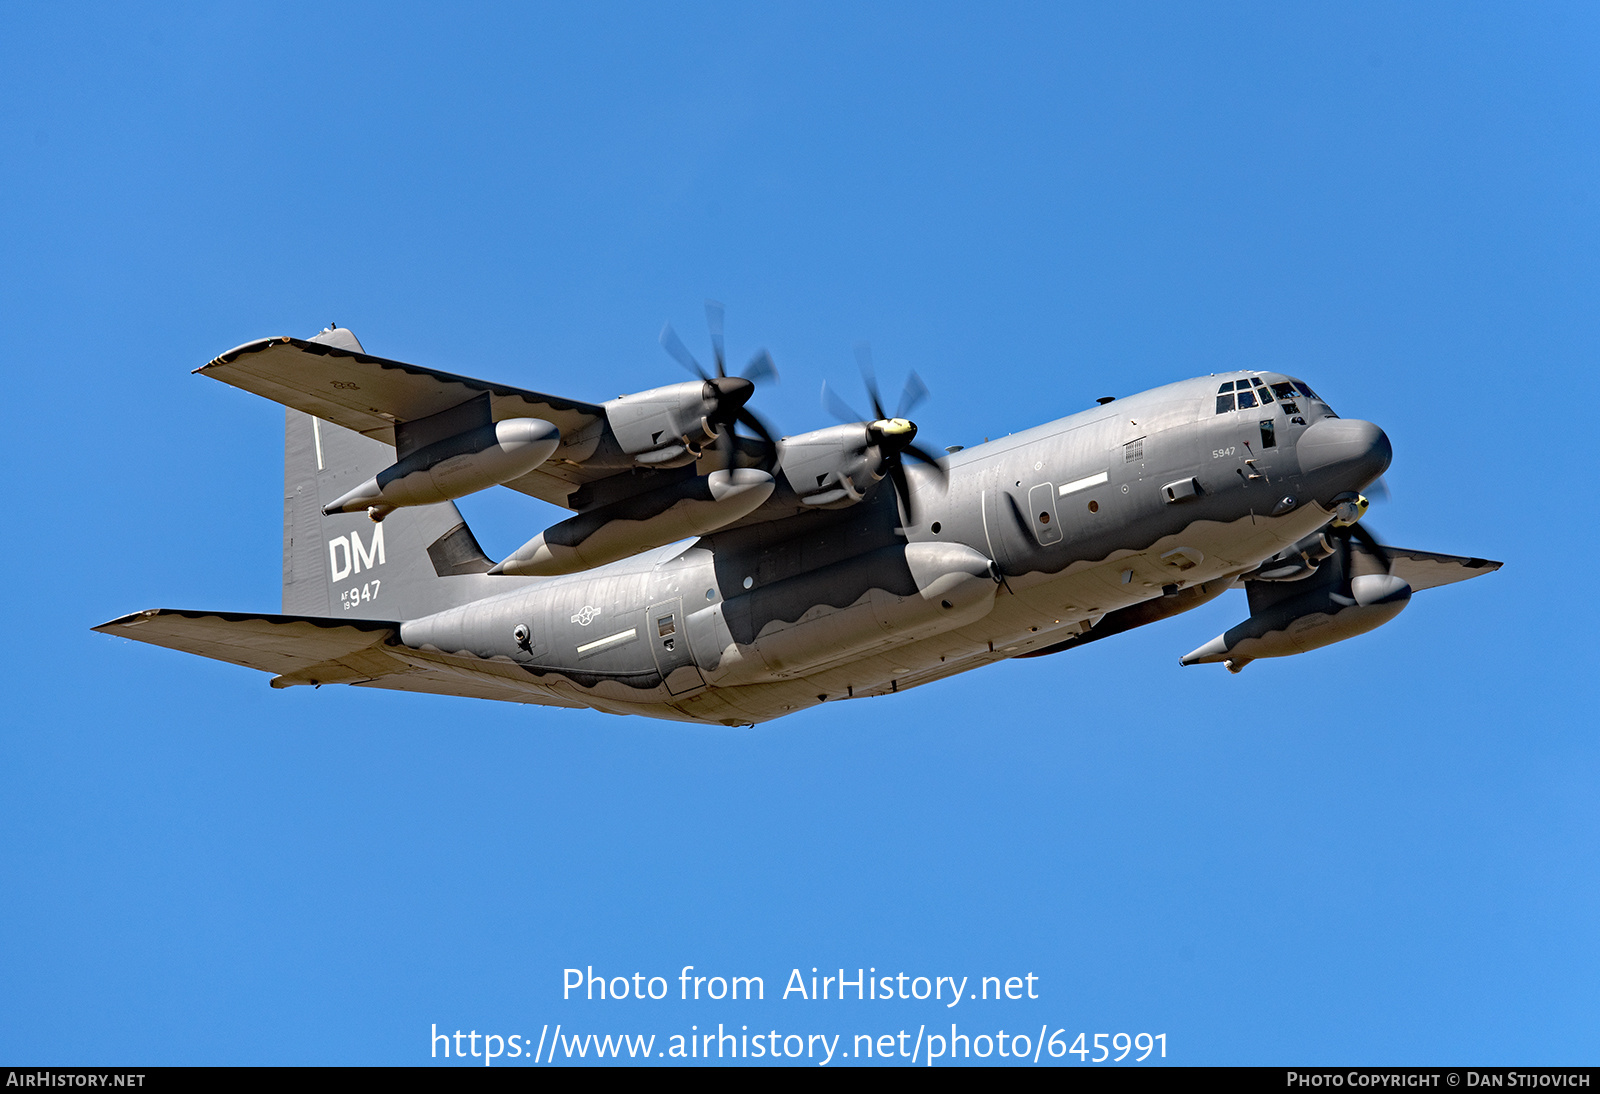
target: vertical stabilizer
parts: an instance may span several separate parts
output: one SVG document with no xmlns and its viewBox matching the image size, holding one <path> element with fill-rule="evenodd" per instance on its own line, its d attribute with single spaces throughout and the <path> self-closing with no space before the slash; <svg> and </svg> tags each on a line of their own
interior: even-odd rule
<svg viewBox="0 0 1600 1094">
<path fill-rule="evenodd" d="M 321 508 L 395 461 L 394 449 L 383 443 L 291 409 L 286 410 L 283 579 L 283 613 L 290 615 L 393 620 L 410 619 L 518 587 L 526 581 L 485 576 L 490 564 L 453 503 L 401 508 L 377 524 L 363 514 L 322 515 Z"/>
</svg>

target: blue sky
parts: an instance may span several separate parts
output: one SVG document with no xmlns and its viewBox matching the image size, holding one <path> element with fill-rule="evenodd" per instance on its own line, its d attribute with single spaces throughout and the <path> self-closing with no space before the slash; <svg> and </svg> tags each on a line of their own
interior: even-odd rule
<svg viewBox="0 0 1600 1094">
<path fill-rule="evenodd" d="M 1597 653 L 1583 579 L 1595 540 L 1591 408 L 1597 325 L 1597 11 L 1581 4 L 471 6 L 287 5 L 9 6 L 0 15 L 0 303 L 12 495 L 0 680 L 0 1061 L 22 1063 L 415 1063 L 429 1060 L 429 1030 L 672 1034 L 732 1025 L 845 1035 L 937 1028 L 1163 1033 L 1178 1063 L 1593 1063 L 1600 1038 L 1600 759 L 1591 694 Z M 826 424 L 816 394 L 824 378 L 855 398 L 852 343 L 870 338 L 886 388 L 915 367 L 934 393 L 917 418 L 930 443 L 975 443 L 1177 378 L 1242 366 L 1302 374 L 1342 412 L 1383 424 L 1397 455 L 1372 526 L 1393 544 L 1504 559 L 1501 573 L 1419 596 L 1395 623 L 1352 642 L 1230 674 L 1176 659 L 1245 615 L 1243 595 L 1073 653 L 997 666 L 889 699 L 829 705 L 750 732 L 340 688 L 273 692 L 262 674 L 90 634 L 92 624 L 145 606 L 278 610 L 282 412 L 188 371 L 246 339 L 348 325 L 374 353 L 595 401 L 682 378 L 655 338 L 667 319 L 698 349 L 704 298 L 726 302 L 731 353 L 769 346 L 784 376 L 757 404 L 788 433 Z M 966 976 L 1037 974 L 1040 999 L 988 1004 L 808 1003 L 775 998 L 794 967 Z M 762 1004 L 561 1000 L 562 968 L 764 976 Z M 462 504 L 489 553 L 503 555 L 551 521 L 555 511 L 503 490 Z"/>
</svg>

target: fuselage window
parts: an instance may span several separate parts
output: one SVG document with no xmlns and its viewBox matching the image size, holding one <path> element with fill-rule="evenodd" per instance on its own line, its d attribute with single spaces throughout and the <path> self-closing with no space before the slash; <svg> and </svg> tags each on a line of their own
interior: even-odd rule
<svg viewBox="0 0 1600 1094">
<path fill-rule="evenodd" d="M 1257 402 L 1254 390 L 1246 390 L 1242 390 L 1237 394 L 1238 406 L 1240 409 L 1255 407 Z"/>
</svg>

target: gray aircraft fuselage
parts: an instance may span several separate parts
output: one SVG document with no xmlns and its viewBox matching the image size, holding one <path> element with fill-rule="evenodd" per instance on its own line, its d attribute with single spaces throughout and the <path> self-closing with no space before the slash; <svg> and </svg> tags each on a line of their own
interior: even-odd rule
<svg viewBox="0 0 1600 1094">
<path fill-rule="evenodd" d="M 1190 609 L 1233 587 L 1237 578 L 1330 522 L 1336 505 L 1383 474 L 1392 454 L 1385 434 L 1372 423 L 1338 418 L 1299 381 L 1274 373 L 1236 371 L 1167 385 L 949 455 L 944 488 L 925 466 L 907 465 L 918 506 L 914 526 L 903 526 L 900 504 L 886 479 L 852 506 L 725 530 L 576 574 L 533 580 L 474 573 L 460 578 L 481 599 L 401 623 L 404 646 L 520 665 L 528 688 L 611 712 L 734 725 L 762 722 L 824 701 L 885 694 L 1008 658 L 1060 649 Z"/>
</svg>

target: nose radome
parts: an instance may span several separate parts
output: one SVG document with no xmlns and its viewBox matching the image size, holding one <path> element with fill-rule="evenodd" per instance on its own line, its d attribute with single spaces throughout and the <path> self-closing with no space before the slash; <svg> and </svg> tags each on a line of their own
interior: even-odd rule
<svg viewBox="0 0 1600 1094">
<path fill-rule="evenodd" d="M 1355 419 L 1326 418 L 1311 424 L 1299 438 L 1296 448 L 1303 475 L 1336 475 L 1349 482 L 1345 489 L 1358 489 L 1377 479 L 1389 466 L 1392 459 L 1392 448 L 1383 430 L 1374 423 Z"/>
</svg>

